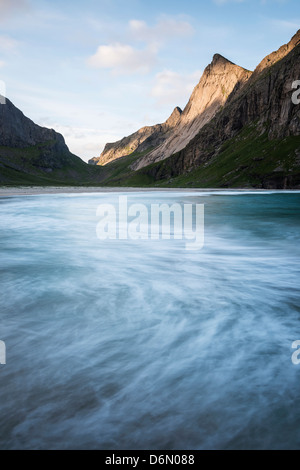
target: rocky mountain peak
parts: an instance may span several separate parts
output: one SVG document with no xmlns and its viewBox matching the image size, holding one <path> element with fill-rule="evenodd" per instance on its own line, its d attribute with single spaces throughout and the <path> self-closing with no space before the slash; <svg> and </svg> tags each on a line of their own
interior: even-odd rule
<svg viewBox="0 0 300 470">
<path fill-rule="evenodd" d="M 4 105 L 2 94 L 0 96 L 0 184 L 15 181 L 19 182 L 24 176 L 24 182 L 49 182 L 49 178 L 53 180 L 57 179 L 61 183 L 65 181 L 79 181 L 82 177 L 89 178 L 89 168 L 82 160 L 71 153 L 68 148 L 62 135 L 51 129 L 39 126 L 26 116 L 7 98 Z"/>
<path fill-rule="evenodd" d="M 194 89 L 188 103 L 181 114 L 180 118 L 170 135 L 160 146 L 156 148 L 143 158 L 133 164 L 132 169 L 138 169 L 150 163 L 162 160 L 183 149 L 188 143 L 200 130 L 204 126 L 210 121 L 227 101 L 229 97 L 243 86 L 248 80 L 253 73 L 235 64 L 219 54 L 215 54 L 210 64 L 206 67 L 202 76 L 199 82 Z"/>
<path fill-rule="evenodd" d="M 288 43 L 266 57 L 253 72 L 237 65 L 220 54 L 214 54 L 211 62 L 205 69 L 199 82 L 195 87 L 186 106 L 182 112 L 177 106 L 165 123 L 150 127 L 132 135 L 106 147 L 100 158 L 100 164 L 129 154 L 135 151 L 141 154 L 131 163 L 130 168 L 136 170 L 165 159 L 182 151 L 190 144 L 215 117 L 220 116 L 224 118 L 220 125 L 220 132 L 224 138 L 225 131 L 228 138 L 232 136 L 247 123 L 255 120 L 259 115 L 263 116 L 262 122 L 270 122 L 269 136 L 279 136 L 293 134 L 298 125 L 297 110 L 293 110 L 291 106 L 291 82 L 300 76 L 295 71 L 294 63 L 298 63 L 300 36 L 300 29 Z M 285 96 L 280 96 L 281 85 L 276 89 L 270 81 L 283 80 L 275 74 L 279 69 L 284 71 L 285 82 L 284 89 Z M 285 67 L 280 68 L 280 64 L 287 56 L 291 57 Z M 214 145 L 214 137 L 209 142 L 210 147 Z M 289 66 L 294 75 L 287 71 Z M 275 103 L 273 109 L 268 103 Z M 237 109 L 233 116 L 231 109 Z M 291 55 L 294 48 L 296 53 Z M 237 102 L 240 107 L 235 108 Z M 272 99 L 273 94 L 277 99 Z M 279 106 L 281 110 L 278 116 Z M 268 73 L 263 72 L 266 68 Z M 212 132 L 217 133 L 214 128 Z"/>
<path fill-rule="evenodd" d="M 24 148 L 49 141 L 54 141 L 62 152 L 69 152 L 62 135 L 57 133 L 52 129 L 41 127 L 36 124 L 28 118 L 17 108 L 14 105 L 7 97 L 4 105 L 0 105 L 0 146 L 14 147 L 19 148 Z"/>
<path fill-rule="evenodd" d="M 173 111 L 169 118 L 167 120 L 165 124 L 169 127 L 174 127 L 177 123 L 179 120 L 181 116 L 182 112 L 181 107 L 180 109 L 177 105 Z"/>
<path fill-rule="evenodd" d="M 151 126 L 147 126 L 140 129 L 134 133 L 114 143 L 108 143 L 99 157 L 95 157 L 89 160 L 89 164 L 96 165 L 105 165 L 111 161 L 131 154 L 134 152 L 142 152 L 146 150 L 150 147 L 154 148 L 160 145 L 167 137 L 180 120 L 182 111 L 177 105 L 169 117 L 164 123 Z"/>
<path fill-rule="evenodd" d="M 215 54 L 211 62 L 206 68 L 199 82 L 193 91 L 189 101 L 181 114 L 179 119 L 173 130 L 161 145 L 157 147 L 147 155 L 133 164 L 132 169 L 138 169 L 150 163 L 162 160 L 183 149 L 188 143 L 200 130 L 206 124 L 211 120 L 226 102 L 231 94 L 240 88 L 248 80 L 252 73 L 226 59 L 221 54 Z"/>
<path fill-rule="evenodd" d="M 234 64 L 223 56 L 217 53 L 215 55 L 214 53 L 213 59 L 211 63 L 211 65 L 216 66 L 214 65 L 222 64 L 227 65 L 225 64 L 230 64 L 234 65 Z"/>
<path fill-rule="evenodd" d="M 228 60 L 219 54 L 214 54 L 212 61 L 206 68 L 198 84 L 195 88 L 186 107 L 183 112 L 182 117 L 182 121 L 190 121 L 210 107 L 211 109 L 215 111 L 217 107 L 223 105 L 236 86 L 238 82 L 245 82 L 252 73 Z"/>
</svg>

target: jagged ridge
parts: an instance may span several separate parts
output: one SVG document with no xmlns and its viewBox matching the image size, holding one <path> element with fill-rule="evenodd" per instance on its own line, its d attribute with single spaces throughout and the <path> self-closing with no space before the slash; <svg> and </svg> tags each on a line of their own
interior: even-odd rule
<svg viewBox="0 0 300 470">
<path fill-rule="evenodd" d="M 179 107 L 176 107 L 169 118 L 162 124 L 158 124 L 153 126 L 147 126 L 140 129 L 131 135 L 120 140 L 114 143 L 107 143 L 100 157 L 95 157 L 89 161 L 89 164 L 98 165 L 104 165 L 112 161 L 122 157 L 127 156 L 134 152 L 142 152 L 148 149 L 154 148 L 161 144 L 170 134 L 170 133 L 177 123 L 180 118 L 182 111 Z"/>
<path fill-rule="evenodd" d="M 292 101 L 292 83 L 300 77 L 300 29 L 290 42 L 268 56 L 260 63 L 246 84 L 229 99 L 223 109 L 219 111 L 213 119 L 203 127 L 184 149 L 162 162 L 144 168 L 144 173 L 157 180 L 171 180 L 182 175 L 191 175 L 181 181 L 189 181 L 196 185 L 198 180 L 201 187 L 206 185 L 205 175 L 210 175 L 207 184 L 211 181 L 218 186 L 235 184 L 235 180 L 241 181 L 238 175 L 243 174 L 243 181 L 254 182 L 257 187 L 272 187 L 279 188 L 300 186 L 300 146 L 299 142 L 300 128 L 300 105 L 295 105 Z M 244 158 L 246 165 L 239 165 L 242 156 L 236 153 L 235 147 L 242 148 L 251 155 L 251 159 Z M 213 177 L 210 168 L 218 170 L 218 179 Z M 256 150 L 256 154 L 252 155 L 251 143 Z M 222 159 L 226 157 L 224 164 L 224 171 L 222 171 Z M 194 172 L 198 173 L 196 177 L 192 177 Z M 244 141 L 245 145 L 240 144 Z"/>
<path fill-rule="evenodd" d="M 135 170 L 154 162 L 162 160 L 184 148 L 199 131 L 206 124 L 211 120 L 231 96 L 246 83 L 252 73 L 245 69 L 236 65 L 219 54 L 215 54 L 211 63 L 206 68 L 198 84 L 195 88 L 191 96 L 189 101 L 181 115 L 180 119 L 170 135 L 160 146 L 155 149 L 142 159 L 136 162 L 133 168 Z"/>
</svg>

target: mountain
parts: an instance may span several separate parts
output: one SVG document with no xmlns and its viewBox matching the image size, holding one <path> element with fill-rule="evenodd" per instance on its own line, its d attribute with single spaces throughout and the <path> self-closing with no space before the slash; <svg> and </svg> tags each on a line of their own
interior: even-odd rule
<svg viewBox="0 0 300 470">
<path fill-rule="evenodd" d="M 203 126 L 213 118 L 218 110 L 223 106 L 230 94 L 240 88 L 248 79 L 252 73 L 234 64 L 220 55 L 215 53 L 211 64 L 205 70 L 200 81 L 194 90 L 188 103 L 183 112 L 177 106 L 166 123 L 148 127 L 144 127 L 133 134 L 117 142 L 106 144 L 101 156 L 89 160 L 90 164 L 104 165 L 121 157 L 136 153 L 148 153 L 144 157 L 136 162 L 132 168 L 137 169 L 146 165 L 165 158 L 184 148 Z"/>
<path fill-rule="evenodd" d="M 170 134 L 163 143 L 144 157 L 135 163 L 132 169 L 138 169 L 151 163 L 162 160 L 184 148 L 203 126 L 209 122 L 224 105 L 230 96 L 235 93 L 246 83 L 252 73 L 234 64 L 219 54 L 215 54 L 210 65 L 207 66 L 198 84 L 195 88 L 180 118 Z"/>
<path fill-rule="evenodd" d="M 167 121 L 162 124 L 145 127 L 116 143 L 107 144 L 103 152 L 88 165 L 69 151 L 62 136 L 53 130 L 37 126 L 7 99 L 5 104 L 0 104 L 0 184 L 56 184 L 124 186 L 205 187 L 300 188 L 300 106 L 292 97 L 296 90 L 291 85 L 300 79 L 300 29 L 290 41 L 263 59 L 253 72 L 239 67 L 217 53 L 206 68 L 187 105 L 183 111 L 177 106 Z"/>
<path fill-rule="evenodd" d="M 300 105 L 295 105 L 292 100 L 292 83 L 300 78 L 300 29 L 289 43 L 264 58 L 252 73 L 233 64 L 219 55 L 215 55 L 212 62 L 205 70 L 187 105 L 169 136 L 161 145 L 143 155 L 132 155 L 128 160 L 129 166 L 120 174 L 109 180 L 109 184 L 132 185 L 159 185 L 207 187 L 226 187 L 291 188 L 300 187 Z"/>
<path fill-rule="evenodd" d="M 37 125 L 23 114 L 8 98 L 4 100 L 1 96 L 0 105 L 0 183 L 4 184 L 25 183 L 42 183 L 47 184 L 52 182 L 58 182 L 62 184 L 73 182 L 77 183 L 84 179 L 88 179 L 91 174 L 90 167 L 79 158 L 71 153 L 65 143 L 63 136 L 52 129 L 48 129 Z"/>
<path fill-rule="evenodd" d="M 190 142 L 182 151 L 172 156 L 168 164 L 169 168 L 156 168 L 161 177 L 167 179 L 197 170 L 197 175 L 189 175 L 185 182 L 192 182 L 203 185 L 217 184 L 225 186 L 250 184 L 258 187 L 283 188 L 300 186 L 300 105 L 295 105 L 292 101 L 292 84 L 300 75 L 300 29 L 289 43 L 267 57 L 260 63 L 247 83 L 224 107 Z"/>
<path fill-rule="evenodd" d="M 89 160 L 89 164 L 96 165 L 105 165 L 110 162 L 119 158 L 126 156 L 135 152 L 143 152 L 146 150 L 154 148 L 158 146 L 167 139 L 176 125 L 180 118 L 182 111 L 179 107 L 176 107 L 169 118 L 162 124 L 158 124 L 153 126 L 146 126 L 131 135 L 120 140 L 114 143 L 107 143 L 100 157 L 95 157 Z"/>
</svg>

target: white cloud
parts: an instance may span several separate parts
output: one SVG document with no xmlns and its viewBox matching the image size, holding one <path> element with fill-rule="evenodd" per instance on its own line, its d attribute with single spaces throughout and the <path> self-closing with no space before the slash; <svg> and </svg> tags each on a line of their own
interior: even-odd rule
<svg viewBox="0 0 300 470">
<path fill-rule="evenodd" d="M 145 21 L 139 20 L 131 20 L 128 25 L 129 33 L 127 37 L 129 44 L 121 42 L 116 42 L 105 45 L 100 45 L 95 54 L 88 58 L 88 63 L 91 67 L 111 69 L 116 74 L 147 73 L 155 66 L 157 59 L 157 55 L 163 42 L 171 39 L 184 37 L 193 34 L 194 30 L 190 23 L 176 18 L 167 17 L 163 17 L 153 26 L 149 26 Z M 145 48 L 133 46 L 129 42 L 145 42 Z"/>
<path fill-rule="evenodd" d="M 155 47 L 151 46 L 143 50 L 137 49 L 129 45 L 114 43 L 116 44 L 104 45 L 99 46 L 95 54 L 88 59 L 88 63 L 91 67 L 111 69 L 114 73 L 118 74 L 142 73 L 147 73 L 155 65 L 157 49 Z"/>
<path fill-rule="evenodd" d="M 131 20 L 129 23 L 129 29 L 132 35 L 135 39 L 149 43 L 157 43 L 169 39 L 180 37 L 189 36 L 194 33 L 194 29 L 189 22 L 176 19 L 172 18 L 165 17 L 160 20 L 153 26 L 148 26 L 145 21 L 137 20 Z"/>
<path fill-rule="evenodd" d="M 186 104 L 189 98 L 191 93 L 201 77 L 201 71 L 197 71 L 191 74 L 183 75 L 170 70 L 165 70 L 165 71 L 158 73 L 155 78 L 155 82 L 150 95 L 157 99 L 157 103 L 161 105 L 169 104 L 173 106 Z"/>
</svg>

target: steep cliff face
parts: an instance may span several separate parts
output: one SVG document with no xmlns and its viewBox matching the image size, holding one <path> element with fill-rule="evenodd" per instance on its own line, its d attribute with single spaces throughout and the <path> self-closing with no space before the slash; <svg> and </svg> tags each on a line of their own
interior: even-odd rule
<svg viewBox="0 0 300 470">
<path fill-rule="evenodd" d="M 194 90 L 187 105 L 181 115 L 179 121 L 165 141 L 151 152 L 136 162 L 132 168 L 136 170 L 150 164 L 164 159 L 184 148 L 200 130 L 203 126 L 209 122 L 224 105 L 230 96 L 231 98 L 247 81 L 250 77 L 252 73 L 232 63 L 219 54 L 215 54 L 210 65 L 207 66 L 198 84 Z"/>
<path fill-rule="evenodd" d="M 248 82 L 224 108 L 186 147 L 182 152 L 181 158 L 185 161 L 185 166 L 188 167 L 192 164 L 201 161 L 202 155 L 205 160 L 209 149 L 214 149 L 213 154 L 217 154 L 219 146 L 227 140 L 236 136 L 244 127 L 255 124 L 256 129 L 259 134 L 267 133 L 269 139 L 282 139 L 289 136 L 296 136 L 300 134 L 300 106 L 292 103 L 292 93 L 296 90 L 292 89 L 292 83 L 300 77 L 300 29 L 289 43 L 273 53 L 261 62 Z"/>
<path fill-rule="evenodd" d="M 15 181 L 21 182 L 22 180 L 30 181 L 30 174 L 33 182 L 35 178 L 58 178 L 61 182 L 68 181 L 79 181 L 81 177 L 87 178 L 89 174 L 90 170 L 89 166 L 83 162 L 80 158 L 70 153 L 62 135 L 51 129 L 44 128 L 37 125 L 23 114 L 9 99 L 6 99 L 4 104 L 0 104 L 0 182 L 7 183 Z"/>
<path fill-rule="evenodd" d="M 158 146 L 168 137 L 171 131 L 176 125 L 180 117 L 182 112 L 180 108 L 176 107 L 165 123 L 152 126 L 147 126 L 142 128 L 133 134 L 114 143 L 107 143 L 100 157 L 95 157 L 89 161 L 89 164 L 98 165 L 105 165 L 108 163 L 121 157 L 129 155 L 134 152 L 141 152 Z"/>
<path fill-rule="evenodd" d="M 206 68 L 198 84 L 195 88 L 183 112 L 177 107 L 169 118 L 164 124 L 160 124 L 150 127 L 145 127 L 133 134 L 115 143 L 107 144 L 100 157 L 96 157 L 90 160 L 89 164 L 104 165 L 116 159 L 130 154 L 134 152 L 142 152 L 150 150 L 146 155 L 138 160 L 132 165 L 132 169 L 136 170 L 151 163 L 164 159 L 184 148 L 203 126 L 211 120 L 231 96 L 237 92 L 247 81 L 252 73 L 234 64 L 219 54 L 215 54 L 211 63 Z"/>
<path fill-rule="evenodd" d="M 142 157 L 129 161 L 125 172 L 115 172 L 109 181 L 115 184 L 139 186 L 140 184 L 165 186 L 216 187 L 295 188 L 300 188 L 300 106 L 292 96 L 299 97 L 299 90 L 291 86 L 300 79 L 300 29 L 288 44 L 284 45 L 261 61 L 253 73 L 241 70 L 218 55 L 214 57 L 212 64 L 207 68 L 201 80 L 168 140 L 153 151 Z M 186 129 L 190 129 L 186 136 L 189 141 L 182 149 L 165 158 L 165 150 L 178 148 L 175 144 L 183 141 Z M 220 82 L 222 95 L 229 75 L 232 78 L 224 104 L 220 105 Z M 220 73 L 214 89 L 212 76 L 217 75 L 217 69 Z M 198 131 L 194 134 L 193 127 L 197 123 Z M 231 69 L 236 78 L 227 72 Z M 206 90 L 205 83 L 211 86 Z"/>
<path fill-rule="evenodd" d="M 184 176 L 180 184 L 226 186 L 233 186 L 237 184 L 279 188 L 300 186 L 300 105 L 292 102 L 292 94 L 296 91 L 292 87 L 293 82 L 300 79 L 300 29 L 290 42 L 268 56 L 260 63 L 246 84 L 236 92 L 210 122 L 206 124 L 184 149 L 164 161 L 143 169 L 156 180 L 168 180 Z"/>
<path fill-rule="evenodd" d="M 42 167 L 55 168 L 61 167 L 66 159 L 68 160 L 70 153 L 62 135 L 57 133 L 52 129 L 44 128 L 37 125 L 23 114 L 20 110 L 15 107 L 9 99 L 6 99 L 5 104 L 0 105 L 0 147 L 5 147 L 17 149 L 24 149 L 44 144 L 44 149 L 39 156 Z M 36 163 L 38 166 L 38 158 Z"/>
<path fill-rule="evenodd" d="M 63 153 L 68 152 L 68 148 L 65 143 L 63 137 L 52 129 L 44 128 L 37 125 L 23 114 L 20 110 L 15 107 L 9 99 L 5 99 L 5 104 L 0 105 L 0 146 L 3 146 L 19 148 L 23 148 L 43 143 L 52 141 L 56 149 L 57 150 Z"/>
</svg>

